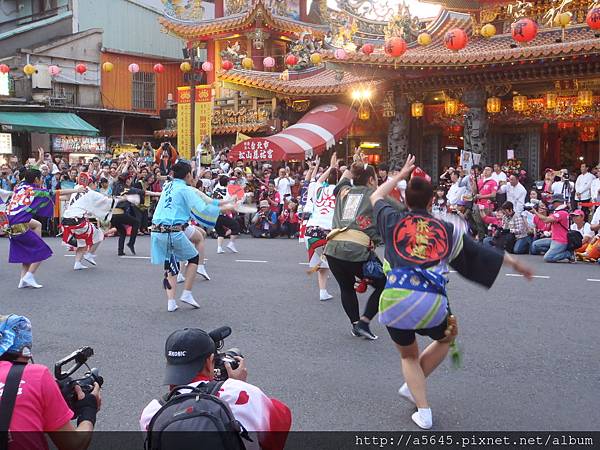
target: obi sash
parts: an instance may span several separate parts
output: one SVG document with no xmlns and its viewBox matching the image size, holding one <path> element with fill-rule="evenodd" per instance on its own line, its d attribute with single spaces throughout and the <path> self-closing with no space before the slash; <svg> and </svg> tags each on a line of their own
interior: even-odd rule
<svg viewBox="0 0 600 450">
<path fill-rule="evenodd" d="M 385 288 L 380 298 L 379 307 L 379 322 L 389 327 L 408 330 L 413 330 L 431 328 L 441 324 L 448 313 L 448 304 L 446 290 L 447 279 L 440 273 L 418 267 L 392 268 L 387 274 L 387 280 Z"/>
</svg>

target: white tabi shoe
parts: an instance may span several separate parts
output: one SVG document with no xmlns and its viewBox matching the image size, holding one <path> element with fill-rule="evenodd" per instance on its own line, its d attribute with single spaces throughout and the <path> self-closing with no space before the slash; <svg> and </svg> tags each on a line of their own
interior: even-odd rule
<svg viewBox="0 0 600 450">
<path fill-rule="evenodd" d="M 175 300 L 168 300 L 168 312 L 173 312 L 177 310 L 178 308 L 177 304 Z"/>
<path fill-rule="evenodd" d="M 28 271 L 21 281 L 25 285 L 22 287 L 29 287 L 37 289 L 44 287 L 36 281 L 33 274 L 29 272 Z"/>
<path fill-rule="evenodd" d="M 181 302 L 188 304 L 195 308 L 200 308 L 200 306 L 195 300 L 192 295 L 191 291 L 183 291 L 182 295 L 180 299 Z"/>
<path fill-rule="evenodd" d="M 203 277 L 206 281 L 210 281 L 210 278 L 208 274 L 204 265 L 199 265 L 197 269 L 197 274 Z"/>
<path fill-rule="evenodd" d="M 235 242 L 231 242 L 227 245 L 227 249 L 228 249 L 233 253 L 239 253 L 234 243 Z"/>
<path fill-rule="evenodd" d="M 86 253 L 83 258 L 91 264 L 95 266 L 97 265 L 97 263 L 95 259 L 95 255 L 91 253 Z"/>
<path fill-rule="evenodd" d="M 177 283 L 181 283 L 185 282 L 186 279 L 182 272 L 180 271 L 177 276 Z"/>
<path fill-rule="evenodd" d="M 74 265 L 74 270 L 83 270 L 88 268 L 79 261 L 76 261 Z"/>
</svg>

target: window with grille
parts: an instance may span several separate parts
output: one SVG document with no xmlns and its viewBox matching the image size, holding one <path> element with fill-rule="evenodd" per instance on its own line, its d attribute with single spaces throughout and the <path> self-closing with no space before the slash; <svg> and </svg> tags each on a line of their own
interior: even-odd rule
<svg viewBox="0 0 600 450">
<path fill-rule="evenodd" d="M 155 110 L 155 74 L 148 72 L 138 72 L 133 74 L 132 91 L 132 103 L 133 109 L 150 110 Z"/>
<path fill-rule="evenodd" d="M 60 104 L 76 106 L 78 105 L 78 86 L 74 84 L 60 83 L 55 82 L 52 86 L 52 100 L 57 103 Z"/>
</svg>

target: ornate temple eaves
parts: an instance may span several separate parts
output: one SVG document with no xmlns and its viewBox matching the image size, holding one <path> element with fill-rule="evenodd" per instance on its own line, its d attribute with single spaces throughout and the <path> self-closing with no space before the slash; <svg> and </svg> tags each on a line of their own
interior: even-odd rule
<svg viewBox="0 0 600 450">
<path fill-rule="evenodd" d="M 324 59 L 340 64 L 366 64 L 398 68 L 405 67 L 452 67 L 490 65 L 516 64 L 526 61 L 533 61 L 582 55 L 600 54 L 600 39 L 586 26 L 581 25 L 569 28 L 565 34 L 565 39 L 561 42 L 557 42 L 562 36 L 560 29 L 541 30 L 535 40 L 525 45 L 515 45 L 514 41 L 510 35 L 500 35 L 487 39 L 480 37 L 472 37 L 468 45 L 462 50 L 454 52 L 445 47 L 441 38 L 436 39 L 427 47 L 411 46 L 401 57 L 395 58 L 380 52 L 368 55 L 358 52 L 347 53 L 346 60 L 336 60 L 333 52 L 327 52 L 323 54 Z"/>
<path fill-rule="evenodd" d="M 236 33 L 244 29 L 253 29 L 259 23 L 269 29 L 283 33 L 299 34 L 307 31 L 320 39 L 329 29 L 328 25 L 319 25 L 307 23 L 276 15 L 266 8 L 263 0 L 256 0 L 249 9 L 241 13 L 221 18 L 198 21 L 184 21 L 171 18 L 159 18 L 159 22 L 166 32 L 185 40 L 194 40 L 231 33 Z"/>
<path fill-rule="evenodd" d="M 287 79 L 278 73 L 274 73 L 242 70 L 230 70 L 219 75 L 219 80 L 228 83 L 234 84 L 239 86 L 273 92 L 280 95 L 292 97 L 299 96 L 325 96 L 346 94 L 354 87 L 367 85 L 375 88 L 383 83 L 383 79 L 374 79 L 368 76 L 354 74 L 339 70 L 322 68 L 307 76 L 293 79 L 294 74 L 291 75 L 292 79 Z"/>
</svg>

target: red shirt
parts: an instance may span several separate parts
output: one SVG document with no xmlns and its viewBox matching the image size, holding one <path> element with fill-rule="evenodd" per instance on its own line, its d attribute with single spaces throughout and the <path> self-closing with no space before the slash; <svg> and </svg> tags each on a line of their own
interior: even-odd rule
<svg viewBox="0 0 600 450">
<path fill-rule="evenodd" d="M 551 224 L 551 239 L 559 243 L 566 244 L 568 243 L 567 234 L 569 227 L 569 216 L 568 212 L 564 209 L 556 211 L 550 216 L 557 220 Z"/>
<path fill-rule="evenodd" d="M 51 375 L 47 367 L 37 364 L 28 364 L 25 368 L 17 395 L 15 406 L 9 429 L 12 432 L 20 432 L 12 436 L 14 440 L 10 444 L 10 450 L 49 449 L 43 432 L 53 432 L 61 428 L 72 419 L 73 413 L 67 405 L 55 381 Z M 12 363 L 6 361 L 0 361 L 0 396 Z"/>
</svg>

